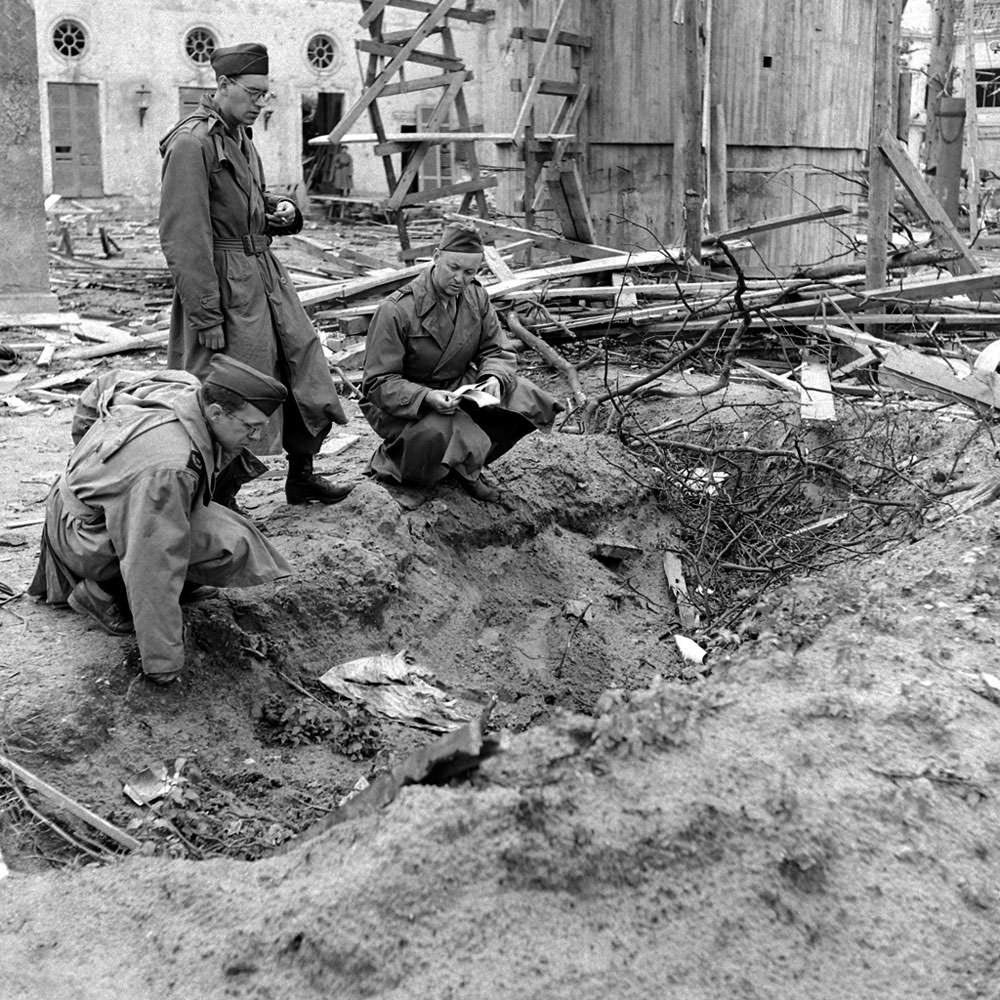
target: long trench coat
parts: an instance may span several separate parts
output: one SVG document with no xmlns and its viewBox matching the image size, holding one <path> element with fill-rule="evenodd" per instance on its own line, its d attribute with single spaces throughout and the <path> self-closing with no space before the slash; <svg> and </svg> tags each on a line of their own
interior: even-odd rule
<svg viewBox="0 0 1000 1000">
<path fill-rule="evenodd" d="M 248 128 L 227 129 L 212 98 L 205 96 L 200 107 L 176 125 L 159 143 L 163 162 L 159 226 L 162 249 L 175 282 L 167 365 L 203 377 L 213 354 L 198 342 L 198 332 L 222 324 L 225 337 L 224 353 L 284 382 L 307 433 L 316 439 L 312 446 L 284 440 L 289 450 L 316 451 L 333 423 L 347 423 L 318 339 L 288 275 L 269 247 L 271 235 L 296 234 L 303 226 L 300 212 L 286 228 L 273 227 L 264 216 L 276 206 L 278 199 L 264 192 L 263 168 Z M 279 410 L 257 450 L 263 453 L 276 452 L 282 426 Z"/>
<path fill-rule="evenodd" d="M 129 382 L 115 372 L 101 378 L 82 396 L 80 412 L 87 412 L 83 426 L 75 425 L 75 437 L 86 427 L 48 499 L 39 566 L 28 592 L 51 603 L 65 603 L 74 585 L 84 579 L 102 583 L 123 581 L 134 623 L 145 674 L 170 674 L 183 668 L 184 656 L 180 594 L 185 581 L 226 587 L 255 585 L 283 578 L 291 572 L 283 557 L 250 522 L 210 499 L 221 456 L 210 435 L 197 394 L 198 381 L 184 372 L 166 372 Z"/>
<path fill-rule="evenodd" d="M 562 404 L 531 382 L 516 375 L 516 356 L 504 343 L 503 331 L 485 290 L 476 280 L 470 283 L 459 297 L 456 315 L 453 322 L 443 301 L 435 293 L 428 270 L 389 297 L 377 308 L 367 336 L 361 410 L 383 442 L 373 456 L 369 467 L 377 475 L 403 483 L 425 486 L 440 482 L 452 469 L 469 478 L 476 478 L 484 466 L 506 452 L 518 439 L 536 429 L 548 429 Z M 449 390 L 490 377 L 498 378 L 502 391 L 499 407 L 461 409 L 451 416 L 429 411 L 423 402 L 430 389 Z"/>
</svg>

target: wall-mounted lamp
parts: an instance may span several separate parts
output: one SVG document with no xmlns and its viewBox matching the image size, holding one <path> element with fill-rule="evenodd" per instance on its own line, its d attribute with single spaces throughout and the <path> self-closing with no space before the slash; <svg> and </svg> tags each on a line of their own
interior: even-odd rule
<svg viewBox="0 0 1000 1000">
<path fill-rule="evenodd" d="M 276 97 L 274 89 L 269 90 L 260 115 L 264 130 L 267 130 L 270 121 L 274 113 L 275 107 Z"/>
<path fill-rule="evenodd" d="M 138 112 L 140 128 L 143 126 L 144 120 L 149 107 L 149 99 L 151 95 L 151 91 L 145 83 L 142 83 L 135 92 L 136 98 L 136 107 Z"/>
</svg>

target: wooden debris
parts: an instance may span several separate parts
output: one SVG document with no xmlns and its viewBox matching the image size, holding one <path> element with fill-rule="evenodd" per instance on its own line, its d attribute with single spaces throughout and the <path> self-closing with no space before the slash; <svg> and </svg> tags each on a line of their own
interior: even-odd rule
<svg viewBox="0 0 1000 1000">
<path fill-rule="evenodd" d="M 835 422 L 837 418 L 830 378 L 825 364 L 808 356 L 799 369 L 799 375 L 801 395 L 800 408 L 800 416 L 803 424 L 827 424 Z"/>
<path fill-rule="evenodd" d="M 662 560 L 663 569 L 668 587 L 676 603 L 681 627 L 687 631 L 697 629 L 699 622 L 699 615 L 689 596 L 680 555 L 676 552 L 667 550 L 663 553 Z"/>
<path fill-rule="evenodd" d="M 74 816 L 130 852 L 138 851 L 141 845 L 139 841 L 60 791 L 17 763 L 0 754 L 0 767 L 5 768 L 16 778 L 45 797 L 49 802 Z"/>
</svg>

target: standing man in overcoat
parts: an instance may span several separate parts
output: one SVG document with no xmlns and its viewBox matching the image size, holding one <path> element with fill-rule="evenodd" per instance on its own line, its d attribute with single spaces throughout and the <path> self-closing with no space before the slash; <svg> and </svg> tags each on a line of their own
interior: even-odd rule
<svg viewBox="0 0 1000 1000">
<path fill-rule="evenodd" d="M 314 473 L 313 459 L 334 423 L 347 423 L 317 336 L 285 270 L 270 249 L 271 237 L 298 233 L 303 225 L 301 213 L 293 202 L 266 193 L 262 163 L 252 141 L 252 128 L 269 96 L 268 53 L 262 44 L 251 43 L 216 49 L 211 58 L 218 88 L 166 135 L 159 145 L 163 160 L 159 229 L 161 243 L 175 286 L 167 365 L 203 377 L 214 354 L 219 351 L 283 382 L 289 398 L 271 423 L 257 450 L 266 454 L 283 446 L 289 458 L 285 494 L 289 503 L 335 502 L 347 495 L 351 487 L 333 484 Z M 236 490 L 254 474 L 238 461 L 227 470 L 215 494 L 219 501 L 235 506 Z"/>
</svg>

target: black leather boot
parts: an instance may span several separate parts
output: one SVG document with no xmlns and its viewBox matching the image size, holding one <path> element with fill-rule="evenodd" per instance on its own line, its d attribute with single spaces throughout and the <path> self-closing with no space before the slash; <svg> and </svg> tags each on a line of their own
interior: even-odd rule
<svg viewBox="0 0 1000 1000">
<path fill-rule="evenodd" d="M 309 454 L 289 454 L 288 456 L 288 472 L 285 487 L 286 499 L 289 504 L 303 504 L 311 502 L 330 504 L 338 502 L 346 497 L 354 486 L 332 483 L 313 472 L 313 456 Z"/>
</svg>

